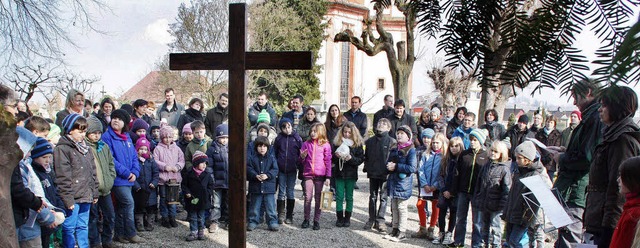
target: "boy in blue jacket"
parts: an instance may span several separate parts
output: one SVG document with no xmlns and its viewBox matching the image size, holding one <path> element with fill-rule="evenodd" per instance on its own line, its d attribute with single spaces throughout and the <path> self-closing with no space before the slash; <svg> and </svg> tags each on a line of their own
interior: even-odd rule
<svg viewBox="0 0 640 248">
<path fill-rule="evenodd" d="M 259 223 L 259 213 L 263 204 L 266 208 L 268 229 L 272 231 L 278 231 L 279 227 L 275 209 L 275 201 L 276 179 L 278 172 L 278 166 L 274 157 L 268 155 L 270 144 L 266 137 L 258 137 L 255 141 L 255 155 L 250 158 L 247 162 L 247 178 L 249 182 L 249 186 L 248 191 L 251 197 L 250 206 L 249 223 L 247 227 L 247 231 L 251 231 L 256 228 Z"/>
</svg>

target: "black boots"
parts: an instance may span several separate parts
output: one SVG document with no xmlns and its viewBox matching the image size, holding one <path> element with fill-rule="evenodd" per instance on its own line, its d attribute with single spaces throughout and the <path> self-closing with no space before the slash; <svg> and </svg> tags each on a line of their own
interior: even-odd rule
<svg viewBox="0 0 640 248">
<path fill-rule="evenodd" d="M 141 232 L 145 231 L 143 224 L 143 218 L 144 214 L 136 214 L 135 213 L 134 218 L 135 225 L 137 232 Z"/>
<path fill-rule="evenodd" d="M 171 227 L 176 228 L 174 227 L 178 227 L 178 225 L 176 221 L 175 216 L 171 216 L 170 218 L 169 216 L 169 222 L 171 226 Z"/>
<path fill-rule="evenodd" d="M 285 222 L 286 224 L 290 224 L 293 223 L 293 212 L 295 205 L 295 199 L 287 199 L 286 202 L 286 217 Z"/>
<path fill-rule="evenodd" d="M 335 225 L 337 227 L 342 227 L 344 226 L 343 222 L 344 216 L 344 212 L 342 211 L 336 211 L 336 215 L 337 219 Z"/>
<path fill-rule="evenodd" d="M 285 201 L 283 200 L 277 200 L 277 208 L 278 224 L 283 224 L 285 220 Z"/>
<path fill-rule="evenodd" d="M 343 221 L 343 227 L 349 227 L 350 225 L 350 219 L 352 214 L 353 213 L 349 211 L 345 211 L 345 213 Z"/>
</svg>

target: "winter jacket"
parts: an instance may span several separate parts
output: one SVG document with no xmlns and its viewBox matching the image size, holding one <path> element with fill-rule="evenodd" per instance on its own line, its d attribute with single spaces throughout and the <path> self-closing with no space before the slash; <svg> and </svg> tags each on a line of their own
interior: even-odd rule
<svg viewBox="0 0 640 248">
<path fill-rule="evenodd" d="M 56 116 L 55 123 L 57 126 L 62 128 L 63 127 L 62 122 L 66 116 L 70 115 L 71 113 L 72 112 L 68 110 L 70 109 L 65 109 L 56 113 Z M 89 117 L 89 113 L 85 112 L 84 109 L 78 114 L 86 118 Z M 70 96 L 72 95 L 68 95 L 68 97 Z"/>
<path fill-rule="evenodd" d="M 498 212 L 502 211 L 507 201 L 512 182 L 510 169 L 511 165 L 511 161 L 503 162 L 497 162 L 491 161 L 484 165 L 480 172 L 475 188 L 475 192 L 472 200 L 472 204 L 474 207 L 486 212 Z"/>
<path fill-rule="evenodd" d="M 374 114 L 372 126 L 375 130 L 380 119 L 385 118 L 389 119 L 388 118 L 395 113 L 395 109 L 393 107 L 389 107 L 385 105 L 386 106 L 384 106 Z"/>
<path fill-rule="evenodd" d="M 185 107 L 174 100 L 174 103 L 171 109 L 167 109 L 167 102 L 165 101 L 157 110 L 156 116 L 158 120 L 162 120 L 164 118 L 166 119 L 168 124 L 172 126 L 176 127 L 180 116 L 185 110 Z"/>
<path fill-rule="evenodd" d="M 600 104 L 594 100 L 582 113 L 583 119 L 573 132 L 565 153 L 560 156 L 559 160 L 557 177 L 554 186 L 566 203 L 584 208 L 586 206 L 585 202 L 586 196 L 586 188 L 589 183 L 589 169 L 595 155 L 595 147 L 602 142 L 602 129 L 603 125 L 600 119 L 598 111 Z"/>
<path fill-rule="evenodd" d="M 622 214 L 617 224 L 610 243 L 609 247 L 633 247 L 632 243 L 639 238 L 637 235 L 639 226 L 638 223 L 640 219 L 640 198 L 637 193 L 628 193 L 626 197 L 626 202 L 624 203 L 623 210 Z"/>
<path fill-rule="evenodd" d="M 577 126 L 577 124 L 573 124 L 573 123 L 571 124 L 561 132 L 562 136 L 561 142 L 561 146 L 566 147 L 564 148 L 568 147 L 569 142 L 571 135 Z"/>
<path fill-rule="evenodd" d="M 474 128 L 469 128 L 465 130 L 463 126 L 461 125 L 453 132 L 452 137 L 459 137 L 463 140 L 464 148 L 465 149 L 469 149 L 470 147 L 470 134 L 473 129 L 474 131 Z M 485 144 L 480 144 L 483 145 Z"/>
<path fill-rule="evenodd" d="M 212 141 L 209 147 L 206 152 L 209 159 L 209 163 L 206 170 L 214 176 L 214 189 L 229 189 L 229 149 L 228 145 L 222 145 L 216 141 Z"/>
<path fill-rule="evenodd" d="M 309 138 L 309 134 L 312 125 L 319 122 L 317 119 L 311 122 L 309 122 L 306 118 L 302 118 L 304 119 L 301 119 L 299 124 L 296 130 L 297 130 L 298 135 L 299 134 L 303 141 L 307 141 Z M 329 140 L 329 142 L 333 142 L 333 140 Z"/>
<path fill-rule="evenodd" d="M 318 142 L 313 140 L 308 140 L 302 144 L 301 151 L 308 151 L 307 156 L 303 159 L 300 160 L 303 170 L 303 176 L 305 179 L 320 178 L 330 178 L 332 175 L 331 158 L 332 160 L 332 151 L 329 142 L 322 144 L 318 144 Z"/>
<path fill-rule="evenodd" d="M 450 158 L 447 165 L 446 169 L 441 168 L 439 177 L 438 178 L 438 187 L 439 185 L 438 191 L 440 192 L 438 200 L 437 208 L 445 208 L 449 207 L 454 209 L 457 208 L 457 202 L 455 196 L 453 196 L 448 199 L 444 197 L 443 193 L 449 191 L 450 194 L 453 186 L 453 180 L 456 172 L 456 168 L 458 159 L 456 158 Z"/>
<path fill-rule="evenodd" d="M 447 132 L 446 134 L 448 139 L 452 139 L 451 138 L 455 130 L 462 124 L 462 120 L 458 120 L 455 116 L 454 118 L 447 122 Z"/>
<path fill-rule="evenodd" d="M 184 154 L 186 150 L 187 145 L 191 142 L 184 139 L 185 138 L 180 138 L 177 142 L 176 140 L 177 145 L 180 149 L 182 152 L 184 157 Z"/>
<path fill-rule="evenodd" d="M 251 194 L 276 194 L 276 180 L 278 173 L 278 166 L 276 161 L 274 157 L 267 154 L 265 156 L 256 153 L 256 154 L 247 160 L 247 180 L 249 181 L 248 192 Z M 259 181 L 256 176 L 262 174 L 266 174 L 269 178 L 263 181 Z"/>
<path fill-rule="evenodd" d="M 257 135 L 258 127 L 256 124 L 255 126 L 251 127 L 251 128 L 248 133 L 247 138 L 248 138 L 248 142 L 252 142 L 253 141 L 257 138 L 258 134 Z M 272 145 L 273 143 L 276 138 L 278 134 L 275 128 L 271 126 L 268 127 L 269 131 L 267 138 Z"/>
<path fill-rule="evenodd" d="M 215 130 L 217 126 L 228 120 L 228 114 L 229 110 L 227 106 L 227 108 L 222 108 L 218 102 L 217 107 L 207 110 L 206 115 L 204 122 L 206 130 L 206 135 L 213 138 L 215 137 Z"/>
<path fill-rule="evenodd" d="M 361 109 L 357 109 L 355 112 L 351 110 L 345 112 L 343 116 L 348 120 L 354 123 L 363 138 L 367 137 L 367 131 L 368 119 L 366 114 L 361 111 Z"/>
<path fill-rule="evenodd" d="M 417 170 L 417 162 L 416 151 L 412 144 L 410 146 L 400 150 L 397 148 L 391 149 L 388 161 L 396 163 L 396 167 L 394 171 L 390 171 L 387 180 L 387 192 L 389 197 L 399 199 L 406 200 L 410 198 L 412 194 L 413 184 L 413 176 Z"/>
<path fill-rule="evenodd" d="M 515 125 L 510 128 L 506 132 L 504 137 L 502 138 L 504 142 L 507 142 L 510 146 L 509 154 L 513 162 L 516 158 L 515 151 L 516 147 L 526 140 L 526 138 L 535 138 L 535 133 L 530 131 L 529 129 L 524 129 L 526 130 L 521 131 L 518 129 L 518 125 Z"/>
<path fill-rule="evenodd" d="M 364 166 L 363 171 L 367 173 L 367 178 L 381 179 L 386 180 L 388 173 L 387 167 L 386 167 L 390 152 L 392 149 L 396 148 L 397 143 L 395 139 L 390 137 L 388 132 L 377 132 L 376 135 L 370 138 L 365 141 L 366 150 L 365 151 L 364 162 Z"/>
<path fill-rule="evenodd" d="M 561 133 L 556 129 L 552 130 L 548 135 L 545 131 L 545 129 L 541 129 L 538 133 L 537 131 L 535 138 L 539 141 L 547 146 L 561 146 Z M 553 155 L 548 153 L 543 149 L 541 149 L 541 160 L 547 171 L 553 172 L 557 171 L 557 165 L 553 159 Z"/>
<path fill-rule="evenodd" d="M 256 153 L 255 141 L 252 141 L 247 144 L 246 153 L 247 161 L 252 155 L 253 157 Z M 275 149 L 268 149 L 268 155 L 273 156 L 275 157 L 274 150 Z"/>
<path fill-rule="evenodd" d="M 31 165 L 35 173 L 39 178 L 43 188 L 45 195 L 49 202 L 53 204 L 56 208 L 65 209 L 65 206 L 58 192 L 57 187 L 55 181 L 42 165 L 32 161 Z M 51 209 L 53 207 L 48 207 Z"/>
<path fill-rule="evenodd" d="M 21 173 L 20 166 L 15 166 L 13 172 L 11 176 L 11 197 L 13 214 L 14 218 L 15 226 L 18 227 L 24 224 L 29 216 L 29 210 L 38 211 L 42 204 L 42 199 L 38 197 L 30 190 L 26 187 L 22 179 L 22 175 Z"/>
<path fill-rule="evenodd" d="M 77 203 L 92 203 L 94 199 L 99 198 L 98 187 L 98 183 L 96 173 L 96 167 L 93 154 L 88 148 L 84 154 L 80 152 L 76 143 L 67 136 L 62 136 L 54 149 L 54 165 L 59 193 L 67 209 Z"/>
<path fill-rule="evenodd" d="M 132 188 L 132 192 L 136 192 L 140 190 L 146 191 L 149 195 L 146 207 L 147 206 L 152 206 L 157 205 L 157 192 L 159 177 L 159 173 L 158 168 L 154 159 L 150 157 L 143 162 L 139 160 L 140 167 L 140 171 L 139 175 L 136 179 Z M 150 183 L 154 185 L 154 188 L 149 187 Z"/>
<path fill-rule="evenodd" d="M 131 122 L 135 121 L 136 119 L 140 119 L 144 120 L 147 124 L 151 125 L 156 121 L 153 118 L 146 114 L 144 114 L 141 116 L 137 116 L 137 112 L 136 114 L 134 110 L 134 114 L 131 117 Z"/>
<path fill-rule="evenodd" d="M 332 170 L 332 177 L 340 179 L 349 179 L 358 180 L 358 166 L 363 163 L 364 159 L 364 150 L 362 146 L 353 147 L 349 147 L 351 159 L 347 161 L 345 161 L 337 156 L 335 156 L 335 150 L 337 149 L 337 145 L 336 148 L 332 150 L 332 163 L 335 165 Z"/>
<path fill-rule="evenodd" d="M 138 161 L 138 156 L 134 145 L 128 134 L 125 134 L 127 138 L 123 139 L 115 133 L 111 127 L 108 127 L 107 132 L 102 135 L 102 139 L 109 147 L 112 153 L 114 160 L 116 175 L 113 186 L 133 186 L 134 183 L 128 181 L 130 174 L 134 174 L 137 178 L 139 175 L 140 167 Z"/>
<path fill-rule="evenodd" d="M 187 146 L 185 150 L 184 159 L 185 157 L 185 166 L 183 171 L 186 173 L 187 171 L 191 170 L 192 166 L 192 161 L 193 155 L 196 151 L 200 151 L 204 153 L 206 153 L 207 150 L 212 141 L 210 138 L 206 137 L 202 140 L 199 140 L 199 141 L 194 138 Z"/>
<path fill-rule="evenodd" d="M 531 204 L 527 204 L 523 194 L 531 192 L 520 180 L 520 179 L 538 175 L 550 186 L 551 182 L 542 163 L 539 160 L 532 163 L 527 167 L 518 167 L 513 176 L 513 180 L 511 190 L 508 197 L 506 205 L 504 209 L 504 220 L 508 223 L 523 226 L 530 226 L 543 223 L 536 220 L 536 215 L 540 215 L 538 205 L 539 203 L 533 194 L 529 195 L 529 198 L 535 200 L 536 204 Z"/>
<path fill-rule="evenodd" d="M 341 118 L 344 118 L 342 125 L 337 125 L 335 121 L 333 120 L 331 120 L 331 122 L 328 126 L 326 122 L 325 124 L 325 128 L 327 132 L 327 136 L 330 143 L 331 143 L 332 149 L 334 149 L 333 144 L 333 142 L 338 133 L 346 120 L 347 119 L 343 117 Z M 305 141 L 304 138 L 303 141 Z"/>
<path fill-rule="evenodd" d="M 439 188 L 443 187 L 439 185 L 440 170 L 442 158 L 442 154 L 439 152 L 429 151 L 430 156 L 425 155 L 421 156 L 418 167 L 419 188 L 426 186 L 431 186 Z M 437 192 L 433 195 L 437 197 Z"/>
<path fill-rule="evenodd" d="M 258 115 L 264 108 L 270 116 L 270 121 L 269 125 L 273 127 L 275 127 L 278 122 L 277 121 L 277 116 L 275 110 L 269 102 L 266 103 L 265 106 L 259 106 L 257 102 L 255 102 L 248 110 L 248 118 L 251 126 L 255 126 L 257 123 Z"/>
<path fill-rule="evenodd" d="M 453 196 L 460 192 L 469 194 L 473 194 L 481 169 L 489 160 L 487 152 L 483 147 L 477 151 L 470 149 L 462 151 L 458 159 L 455 175 L 453 181 L 452 188 L 450 192 Z"/>
<path fill-rule="evenodd" d="M 419 139 L 419 134 L 418 136 L 417 130 L 416 123 L 413 116 L 412 116 L 406 112 L 405 112 L 401 118 L 398 118 L 397 115 L 393 114 L 393 115 L 389 117 L 389 119 L 391 123 L 391 130 L 389 133 L 390 136 L 395 139 L 396 137 L 396 132 L 399 126 L 406 125 L 410 127 L 412 134 L 411 138 L 412 137 L 415 139 Z"/>
<path fill-rule="evenodd" d="M 603 140 L 596 148 L 590 169 L 587 190 L 586 206 L 584 216 L 584 225 L 587 231 L 591 233 L 597 233 L 602 231 L 606 228 L 613 230 L 620 217 L 625 199 L 623 195 L 619 192 L 619 187 L 617 181 L 619 174 L 618 170 L 621 163 L 630 157 L 634 157 L 640 155 L 640 128 L 634 122 L 630 116 L 610 125 L 604 129 Z"/>
<path fill-rule="evenodd" d="M 100 196 L 105 196 L 110 194 L 110 191 L 113 186 L 116 175 L 114 159 L 111 150 L 108 145 L 101 140 L 95 143 L 91 142 L 87 139 L 85 139 L 86 144 L 90 147 L 92 152 L 95 159 L 96 170 L 96 174 L 99 192 Z"/>
<path fill-rule="evenodd" d="M 287 135 L 281 132 L 276 138 L 273 147 L 274 152 L 279 168 L 279 172 L 287 174 L 296 172 L 298 167 L 298 159 L 300 156 L 300 149 L 302 145 L 302 140 L 295 130 L 291 135 Z"/>
<path fill-rule="evenodd" d="M 182 180 L 181 172 L 185 165 L 184 153 L 180 149 L 175 142 L 170 143 L 172 144 L 167 145 L 163 143 L 159 143 L 153 153 L 154 158 L 159 171 L 159 179 L 158 184 L 163 185 L 167 184 L 170 180 L 174 180 L 179 184 Z M 176 172 L 173 172 L 169 169 L 176 169 Z"/>
<path fill-rule="evenodd" d="M 212 194 L 214 190 L 214 178 L 210 173 L 205 170 L 198 176 L 193 168 L 185 172 L 184 180 L 182 181 L 181 188 L 184 196 L 185 205 L 185 209 L 190 212 L 211 209 L 213 205 L 212 202 Z M 198 197 L 198 202 L 194 204 L 192 200 Z M 191 197 L 186 197 L 187 193 L 191 195 Z"/>
<path fill-rule="evenodd" d="M 304 118 L 304 112 L 305 114 L 307 108 L 303 106 L 302 109 L 303 110 L 299 113 L 296 113 L 295 110 L 292 110 L 283 114 L 282 117 L 283 118 L 288 118 L 293 121 L 292 126 L 293 130 L 298 131 L 302 138 L 303 134 L 298 130 L 298 126 L 302 121 Z M 303 141 L 305 141 L 304 138 Z"/>
<path fill-rule="evenodd" d="M 506 131 L 505 127 L 501 123 L 494 121 L 492 122 L 487 122 L 479 127 L 479 129 L 485 129 L 487 130 L 489 135 L 488 136 L 486 141 L 485 144 L 491 144 L 492 141 L 501 140 L 504 135 L 505 135 Z"/>
<path fill-rule="evenodd" d="M 176 126 L 179 132 L 180 137 L 182 134 L 182 130 L 184 126 L 185 125 L 197 120 L 205 122 L 204 121 L 204 117 L 203 113 L 197 110 L 190 108 L 188 108 L 179 118 Z"/>
</svg>

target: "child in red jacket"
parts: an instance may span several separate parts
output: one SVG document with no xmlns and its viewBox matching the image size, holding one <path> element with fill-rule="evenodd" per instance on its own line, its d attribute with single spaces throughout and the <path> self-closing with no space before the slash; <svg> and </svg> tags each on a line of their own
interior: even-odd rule
<svg viewBox="0 0 640 248">
<path fill-rule="evenodd" d="M 619 169 L 620 175 L 618 179 L 619 190 L 621 194 L 625 194 L 626 199 L 621 216 L 614 231 L 610 246 L 608 247 L 637 247 L 640 242 L 640 237 L 636 236 L 638 229 L 638 222 L 640 219 L 640 179 L 640 157 L 633 157 L 628 159 L 621 164 Z"/>
</svg>

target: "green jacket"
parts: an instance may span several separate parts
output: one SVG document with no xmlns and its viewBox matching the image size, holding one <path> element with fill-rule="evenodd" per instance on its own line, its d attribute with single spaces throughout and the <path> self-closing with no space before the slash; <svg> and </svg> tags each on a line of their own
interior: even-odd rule
<svg viewBox="0 0 640 248">
<path fill-rule="evenodd" d="M 600 104 L 595 101 L 582 112 L 583 119 L 578 126 L 574 129 L 565 153 L 560 156 L 558 170 L 559 172 L 554 186 L 566 203 L 585 208 L 586 194 L 586 188 L 589 183 L 589 176 L 590 166 L 594 158 L 595 147 L 602 142 L 602 131 L 603 125 L 600 119 L 598 111 Z"/>
<path fill-rule="evenodd" d="M 110 191 L 113 186 L 116 175 L 114 159 L 110 150 L 109 146 L 101 140 L 95 143 L 91 142 L 87 139 L 85 141 L 91 149 L 94 156 L 96 167 L 96 172 L 98 183 L 98 190 L 100 196 L 105 196 L 110 194 Z"/>
<path fill-rule="evenodd" d="M 185 166 L 183 170 L 182 169 L 183 175 L 183 179 L 184 177 L 185 173 L 190 170 L 191 170 L 192 166 L 192 161 L 193 155 L 196 151 L 200 151 L 204 153 L 206 153 L 207 150 L 212 141 L 212 139 L 206 136 L 204 136 L 206 137 L 202 140 L 198 142 L 195 138 L 188 144 L 185 150 L 185 154 L 184 156 L 185 162 Z"/>
</svg>

